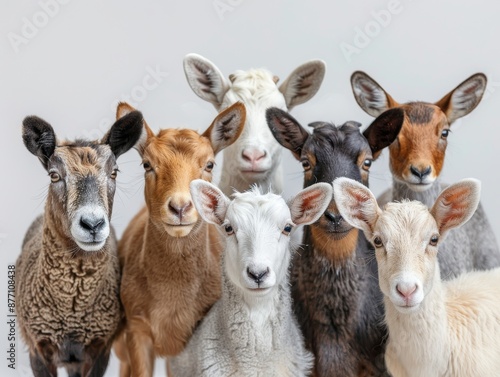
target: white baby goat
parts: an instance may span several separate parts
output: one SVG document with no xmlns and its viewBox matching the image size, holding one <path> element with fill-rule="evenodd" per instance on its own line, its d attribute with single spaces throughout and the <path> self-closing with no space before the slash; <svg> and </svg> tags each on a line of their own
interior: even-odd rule
<svg viewBox="0 0 500 377">
<path fill-rule="evenodd" d="M 340 212 L 345 220 L 363 231 L 376 249 L 380 287 L 383 292 L 389 336 L 385 359 L 388 368 L 393 377 L 410 376 L 488 377 L 499 376 L 500 369 L 500 268 L 491 270 L 466 273 L 451 281 L 441 282 L 437 256 L 439 243 L 450 229 L 460 226 L 469 220 L 479 204 L 480 184 L 478 180 L 468 179 L 450 186 L 441 193 L 431 209 L 416 201 L 404 201 L 400 203 L 388 203 L 382 211 L 378 206 L 375 197 L 365 186 L 346 178 L 340 178 L 334 181 L 334 197 Z"/>
<path fill-rule="evenodd" d="M 234 200 L 228 199 L 217 187 L 203 180 L 196 180 L 191 183 L 191 193 L 195 207 L 205 221 L 218 225 L 226 240 L 226 246 L 222 259 L 222 297 L 211 309 L 193 335 L 183 353 L 172 361 L 172 370 L 175 376 L 207 376 L 213 377 L 232 376 L 293 377 L 309 375 L 313 360 L 312 354 L 305 349 L 303 339 L 291 309 L 290 289 L 288 281 L 288 270 L 292 252 L 289 237 L 296 225 L 309 224 L 317 220 L 326 209 L 332 198 L 332 186 L 325 183 L 319 183 L 302 190 L 287 205 L 284 199 L 272 193 L 263 194 L 255 187 L 247 192 L 234 194 Z"/>
</svg>

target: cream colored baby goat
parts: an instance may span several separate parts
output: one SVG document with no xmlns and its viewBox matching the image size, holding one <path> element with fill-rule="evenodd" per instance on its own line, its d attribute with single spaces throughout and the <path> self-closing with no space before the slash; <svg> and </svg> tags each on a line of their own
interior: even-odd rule
<svg viewBox="0 0 500 377">
<path fill-rule="evenodd" d="M 383 292 L 389 336 L 385 359 L 388 368 L 393 377 L 409 376 L 491 377 L 500 375 L 500 268 L 487 271 L 465 273 L 452 281 L 442 282 L 437 257 L 439 244 L 449 230 L 462 225 L 470 219 L 479 204 L 480 184 L 478 180 L 468 179 L 450 186 L 441 193 L 431 209 L 416 201 L 404 201 L 400 203 L 388 203 L 383 210 L 378 207 L 376 199 L 368 189 L 359 183 L 346 178 L 340 178 L 334 181 L 334 196 L 340 212 L 345 220 L 363 231 L 376 249 L 380 287 Z"/>
</svg>

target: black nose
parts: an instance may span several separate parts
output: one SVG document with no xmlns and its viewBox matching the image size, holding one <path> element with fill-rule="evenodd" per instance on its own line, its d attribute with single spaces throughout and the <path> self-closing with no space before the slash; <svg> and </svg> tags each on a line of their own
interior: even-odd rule
<svg viewBox="0 0 500 377">
<path fill-rule="evenodd" d="M 335 226 L 339 226 L 341 222 L 343 219 L 341 215 L 337 215 L 331 212 L 327 211 L 324 212 L 325 216 L 329 221 L 333 222 Z"/>
<path fill-rule="evenodd" d="M 252 271 L 248 266 L 247 271 L 248 276 L 258 284 L 260 284 L 265 276 L 269 274 L 270 270 L 268 267 L 266 270 L 260 271 Z"/>
<path fill-rule="evenodd" d="M 412 174 L 419 178 L 421 180 L 431 173 L 432 169 L 431 170 L 431 166 L 429 166 L 421 170 L 418 169 L 413 166 L 410 166 L 410 170 Z"/>
<path fill-rule="evenodd" d="M 80 226 L 90 232 L 90 234 L 95 235 L 105 223 L 105 219 L 104 218 L 98 219 L 81 217 L 80 222 Z"/>
</svg>

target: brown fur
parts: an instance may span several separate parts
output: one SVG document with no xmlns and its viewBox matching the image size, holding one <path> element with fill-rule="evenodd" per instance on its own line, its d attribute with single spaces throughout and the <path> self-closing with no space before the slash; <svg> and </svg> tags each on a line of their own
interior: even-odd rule
<svg viewBox="0 0 500 377">
<path fill-rule="evenodd" d="M 449 128 L 449 124 L 443 111 L 438 107 L 431 104 L 420 102 L 415 102 L 406 104 L 401 106 L 404 110 L 406 115 L 405 121 L 396 141 L 389 147 L 390 155 L 390 165 L 392 173 L 399 179 L 405 179 L 411 174 L 410 165 L 422 171 L 429 166 L 431 167 L 431 176 L 438 177 L 443 167 L 447 140 L 441 136 L 442 131 Z"/>
<path fill-rule="evenodd" d="M 217 231 L 214 227 L 202 221 L 192 204 L 189 189 L 190 182 L 198 177 L 211 182 L 212 174 L 207 164 L 214 161 L 215 153 L 236 140 L 245 121 L 243 104 L 236 104 L 221 113 L 203 135 L 191 130 L 162 130 L 155 136 L 145 124 L 146 139 L 137 147 L 147 168 L 145 174 L 145 193 L 146 205 L 129 224 L 119 244 L 119 254 L 123 269 L 121 295 L 126 315 L 126 329 L 116 343 L 115 350 L 121 361 L 121 376 L 152 376 L 155 356 L 166 356 L 175 355 L 182 351 L 197 323 L 220 296 L 220 253 L 222 248 Z M 222 119 L 233 111 L 239 111 L 238 129 L 232 133 L 227 130 L 228 124 Z M 213 135 L 214 127 L 228 131 L 232 136 L 226 139 L 216 135 L 216 141 Z M 177 215 L 171 207 L 184 208 L 182 215 Z M 118 116 L 128 110 L 118 107 Z M 217 119 L 221 125 L 215 126 Z"/>
</svg>

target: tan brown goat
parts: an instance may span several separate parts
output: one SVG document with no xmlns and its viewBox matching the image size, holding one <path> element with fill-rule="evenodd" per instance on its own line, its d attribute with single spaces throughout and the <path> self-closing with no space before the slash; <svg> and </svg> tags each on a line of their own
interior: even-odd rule
<svg viewBox="0 0 500 377">
<path fill-rule="evenodd" d="M 246 114 L 244 105 L 236 103 L 219 114 L 208 129 L 201 135 L 190 129 L 162 129 L 156 136 L 144 122 L 144 135 L 136 146 L 142 158 L 145 171 L 145 191 L 146 207 L 137 214 L 126 229 L 119 245 L 119 254 L 123 269 L 121 295 L 126 315 L 126 325 L 124 333 L 117 342 L 116 350 L 121 361 L 120 376 L 152 376 L 155 356 L 165 356 L 175 355 L 182 351 L 195 326 L 221 294 L 220 279 L 220 253 L 223 245 L 219 242 L 217 230 L 199 217 L 192 203 L 189 188 L 190 181 L 197 179 L 211 181 L 215 155 L 237 139 L 244 126 Z M 120 104 L 117 111 L 118 119 L 133 110 L 128 104 Z"/>
</svg>

